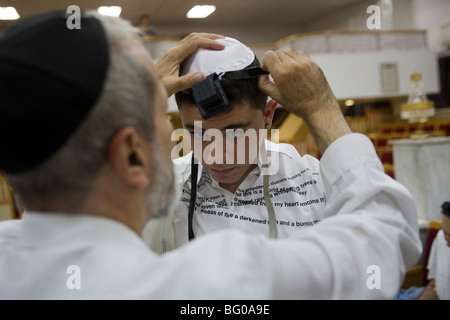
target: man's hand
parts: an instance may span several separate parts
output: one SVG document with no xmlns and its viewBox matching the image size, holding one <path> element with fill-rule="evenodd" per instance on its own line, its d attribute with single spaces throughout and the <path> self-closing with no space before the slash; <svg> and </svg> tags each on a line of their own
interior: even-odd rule
<svg viewBox="0 0 450 320">
<path fill-rule="evenodd" d="M 352 132 L 351 131 L 342 113 L 338 103 L 322 71 L 319 67 L 309 56 L 304 53 L 289 49 L 285 52 L 279 51 L 274 52 L 270 51 L 266 52 L 263 58 L 262 68 L 270 73 L 274 81 L 272 83 L 267 75 L 261 76 L 259 80 L 259 88 L 291 112 L 304 119 L 310 129 L 319 148 L 322 153 L 334 141 L 341 136 Z"/>
<path fill-rule="evenodd" d="M 270 96 L 290 111 L 306 120 L 310 116 L 314 113 L 319 112 L 324 108 L 334 108 L 336 100 L 321 69 L 304 53 L 289 49 L 286 51 L 266 52 L 263 59 L 263 69 L 269 71 L 275 83 L 270 82 L 267 76 L 261 78 L 260 85 L 260 89 L 264 91 Z"/>
<path fill-rule="evenodd" d="M 416 300 L 439 300 L 439 298 L 436 292 L 435 283 L 435 279 L 431 279 L 428 284 L 424 289 L 421 294 Z"/>
<path fill-rule="evenodd" d="M 182 39 L 182 40 L 175 46 L 167 51 L 165 54 L 156 65 L 159 76 L 165 87 L 169 96 L 179 91 L 190 88 L 197 83 L 207 78 L 203 73 L 193 73 L 179 77 L 179 66 L 190 54 L 194 53 L 197 49 L 202 48 L 216 50 L 224 50 L 224 45 L 214 40 L 224 38 L 223 36 L 205 33 L 193 33 Z"/>
</svg>

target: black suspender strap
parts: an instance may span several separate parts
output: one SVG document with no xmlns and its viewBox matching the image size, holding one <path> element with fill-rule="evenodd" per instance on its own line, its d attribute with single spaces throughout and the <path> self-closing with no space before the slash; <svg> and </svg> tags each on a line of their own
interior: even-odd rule
<svg viewBox="0 0 450 320">
<path fill-rule="evenodd" d="M 191 169 L 191 193 L 189 209 L 188 216 L 188 231 L 189 241 L 191 241 L 195 236 L 194 237 L 193 226 L 193 216 L 195 208 L 197 188 L 198 164 L 194 163 L 195 158 L 194 157 L 194 152 L 192 152 Z"/>
</svg>

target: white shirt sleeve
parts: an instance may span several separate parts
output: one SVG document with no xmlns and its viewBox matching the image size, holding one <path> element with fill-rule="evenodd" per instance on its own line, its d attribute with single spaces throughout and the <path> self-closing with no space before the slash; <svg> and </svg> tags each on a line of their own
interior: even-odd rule
<svg viewBox="0 0 450 320">
<path fill-rule="evenodd" d="M 394 299 L 401 285 L 406 269 L 416 263 L 421 254 L 422 246 L 419 236 L 416 209 L 411 195 L 405 187 L 385 174 L 380 161 L 370 140 L 362 134 L 349 134 L 335 141 L 324 154 L 320 163 L 323 182 L 328 199 L 325 208 L 329 217 L 309 229 L 296 232 L 290 238 L 273 240 L 261 235 L 256 236 L 229 229 L 210 233 L 195 239 L 187 245 L 161 256 L 157 283 L 163 283 L 166 290 L 158 291 L 159 298 L 188 296 L 193 299 L 334 299 Z"/>
<path fill-rule="evenodd" d="M 296 299 L 393 299 L 401 285 L 406 269 L 416 263 L 420 256 L 422 248 L 419 236 L 416 210 L 412 197 L 406 188 L 385 174 L 381 163 L 369 139 L 362 134 L 350 134 L 340 138 L 329 147 L 321 160 L 321 172 L 328 198 L 326 209 L 328 218 L 309 230 L 300 232 L 292 237 L 299 241 L 280 240 L 273 243 L 272 252 L 274 264 L 273 273 L 273 283 L 274 297 Z"/>
<path fill-rule="evenodd" d="M 437 254 L 438 246 L 438 240 L 439 232 L 443 231 L 439 231 L 436 235 L 436 236 L 432 243 L 428 261 L 427 269 L 428 269 L 427 277 L 429 280 L 437 278 L 436 277 L 437 262 L 437 258 L 438 252 Z"/>
</svg>

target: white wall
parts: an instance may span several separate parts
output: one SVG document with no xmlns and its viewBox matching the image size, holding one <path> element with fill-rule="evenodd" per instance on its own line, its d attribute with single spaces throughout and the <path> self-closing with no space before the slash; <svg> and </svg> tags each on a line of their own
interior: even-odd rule
<svg viewBox="0 0 450 320">
<path fill-rule="evenodd" d="M 398 30 L 412 29 L 421 30 L 427 30 L 430 50 L 434 52 L 444 51 L 444 49 L 441 44 L 441 27 L 446 24 L 450 23 L 450 0 L 392 0 L 393 8 L 393 29 Z M 332 29 L 351 30 L 367 30 L 366 21 L 370 15 L 366 13 L 367 7 L 372 4 L 379 4 L 379 0 L 369 0 L 355 5 L 349 6 L 347 9 L 336 12 L 314 21 L 312 21 L 304 26 L 304 31 L 316 31 Z M 384 27 L 382 22 L 382 30 L 388 29 Z M 384 26 L 389 25 L 384 22 Z"/>
<path fill-rule="evenodd" d="M 413 24 L 416 29 L 425 29 L 428 31 L 428 35 L 430 50 L 437 52 L 444 50 L 441 44 L 441 27 L 446 24 L 450 23 L 450 0 L 411 0 L 412 6 L 412 16 Z"/>
<path fill-rule="evenodd" d="M 437 93 L 440 89 L 436 54 L 429 52 L 403 52 L 398 52 L 353 53 L 339 54 L 331 54 L 311 55 L 311 57 L 322 69 L 333 91 L 338 99 L 378 98 L 385 97 L 390 98 L 407 96 L 409 92 L 410 76 L 413 72 L 418 72 L 422 74 L 425 87 L 427 94 Z M 396 63 L 398 72 L 398 91 L 390 92 L 382 92 L 380 65 L 384 63 Z"/>
<path fill-rule="evenodd" d="M 205 25 L 205 27 L 201 29 L 184 26 L 178 26 L 166 26 L 158 27 L 158 30 L 161 36 L 177 36 L 186 35 L 192 32 L 207 32 L 216 33 L 235 38 L 246 44 L 260 44 L 273 43 L 290 35 L 303 32 L 303 28 L 299 25 L 285 26 L 285 25 L 276 27 L 264 25 L 238 26 L 231 25 L 217 26 L 209 26 Z"/>
<path fill-rule="evenodd" d="M 361 30 L 367 30 L 366 22 L 370 15 L 366 13 L 367 9 L 370 5 L 376 4 L 378 0 L 366 0 L 366 1 L 353 5 L 351 5 L 343 9 L 324 16 L 318 19 L 316 19 L 304 25 L 304 31 L 310 32 L 314 31 L 333 30 L 348 30 L 352 31 Z"/>
<path fill-rule="evenodd" d="M 394 10 L 394 20 L 393 18 L 394 29 L 401 30 L 415 29 L 414 25 L 413 16 L 413 9 L 411 0 L 393 0 Z"/>
<path fill-rule="evenodd" d="M 440 89 L 436 53 L 419 51 L 400 51 L 398 52 L 348 53 L 336 54 L 321 54 L 311 55 L 311 57 L 322 69 L 337 99 L 341 100 L 350 99 L 387 98 L 403 97 L 409 94 L 410 77 L 412 73 L 417 72 L 422 74 L 427 94 L 433 94 L 438 93 Z M 398 91 L 390 92 L 382 92 L 382 86 L 380 65 L 385 63 L 393 63 L 397 65 Z M 173 95 L 168 102 L 168 112 L 174 112 L 178 110 Z"/>
</svg>

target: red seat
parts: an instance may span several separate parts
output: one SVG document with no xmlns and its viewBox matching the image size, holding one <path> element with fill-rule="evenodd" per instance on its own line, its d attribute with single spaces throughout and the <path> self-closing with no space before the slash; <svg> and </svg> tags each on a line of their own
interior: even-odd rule
<svg viewBox="0 0 450 320">
<path fill-rule="evenodd" d="M 381 156 L 380 159 L 383 164 L 385 163 L 392 164 L 393 164 L 393 154 L 392 150 L 385 150 L 381 152 Z"/>
<path fill-rule="evenodd" d="M 396 127 L 394 131 L 396 133 L 403 133 L 405 131 L 405 127 L 403 126 L 398 126 L 400 127 Z"/>
<path fill-rule="evenodd" d="M 385 173 L 393 179 L 395 179 L 395 169 L 393 164 L 385 163 L 383 165 Z"/>
<path fill-rule="evenodd" d="M 387 144 L 387 138 L 381 137 L 379 137 L 376 141 L 376 147 L 380 147 L 388 145 Z"/>
<path fill-rule="evenodd" d="M 450 123 L 443 123 L 439 125 L 438 129 L 444 131 L 445 131 L 447 136 L 450 136 Z"/>
<path fill-rule="evenodd" d="M 393 170 L 386 170 L 386 171 L 385 173 L 393 179 L 395 180 L 395 174 Z"/>
</svg>

